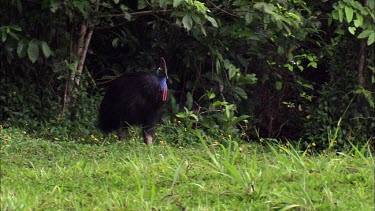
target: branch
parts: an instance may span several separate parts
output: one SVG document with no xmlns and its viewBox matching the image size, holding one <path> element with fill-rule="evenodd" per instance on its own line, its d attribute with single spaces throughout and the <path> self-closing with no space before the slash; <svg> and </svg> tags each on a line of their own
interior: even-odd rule
<svg viewBox="0 0 375 211">
<path fill-rule="evenodd" d="M 209 0 L 206 1 L 209 2 L 211 4 L 217 9 L 229 15 L 234 17 L 239 18 L 239 16 L 238 16 L 223 9 L 222 9 L 218 6 L 213 3 Z"/>
<path fill-rule="evenodd" d="M 155 10 L 150 10 L 148 11 L 142 11 L 129 13 L 130 15 L 135 16 L 140 16 L 153 14 L 166 13 L 172 12 L 172 10 L 159 10 L 153 11 Z M 101 18 L 104 17 L 120 17 L 124 16 L 124 13 L 120 13 L 122 14 L 114 14 L 98 15 L 97 17 Z"/>
</svg>

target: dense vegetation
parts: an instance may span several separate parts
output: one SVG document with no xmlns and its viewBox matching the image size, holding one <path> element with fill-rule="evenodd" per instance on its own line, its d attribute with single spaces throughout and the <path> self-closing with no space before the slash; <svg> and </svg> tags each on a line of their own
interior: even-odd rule
<svg viewBox="0 0 375 211">
<path fill-rule="evenodd" d="M 0 210 L 56 210 L 329 210 L 374 210 L 373 158 L 375 127 L 375 17 L 373 0 L 330 0 L 314 1 L 292 0 L 100 0 L 0 0 Z M 140 128 L 131 128 L 127 143 L 118 142 L 115 134 L 103 134 L 96 127 L 98 107 L 109 81 L 126 72 L 155 71 L 160 56 L 165 58 L 168 66 L 170 95 L 163 118 L 164 122 L 157 130 L 152 146 L 141 145 Z"/>
<path fill-rule="evenodd" d="M 247 141 L 258 141 L 271 139 L 301 141 L 306 148 L 313 143 L 323 147 L 348 146 L 352 143 L 362 145 L 373 139 L 375 130 L 374 99 L 375 68 L 374 57 L 375 22 L 373 1 L 361 0 L 317 1 L 313 3 L 300 0 L 276 0 L 264 1 L 230 0 L 226 1 L 210 0 L 149 0 L 128 1 L 112 0 L 47 0 L 39 1 L 0 0 L 0 6 L 0 100 L 1 106 L 0 123 L 4 128 L 17 127 L 47 139 L 90 139 L 91 135 L 100 136 L 95 126 L 98 105 L 105 88 L 113 77 L 124 72 L 153 71 L 160 56 L 165 56 L 169 69 L 171 94 L 169 102 L 166 106 L 165 122 L 178 118 L 187 130 L 201 128 L 205 133 L 213 135 L 223 134 Z"/>
</svg>

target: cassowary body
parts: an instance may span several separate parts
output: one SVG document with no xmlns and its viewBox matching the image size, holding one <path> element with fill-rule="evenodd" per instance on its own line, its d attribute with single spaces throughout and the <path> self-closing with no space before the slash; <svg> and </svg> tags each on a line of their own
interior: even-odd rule
<svg viewBox="0 0 375 211">
<path fill-rule="evenodd" d="M 167 77 L 167 71 L 164 59 L 162 57 L 160 65 L 157 75 L 152 73 L 139 73 L 141 72 L 126 74 L 120 77 L 113 82 L 108 89 L 104 97 L 99 110 L 99 128 L 104 132 L 109 132 L 117 130 L 120 140 L 124 139 L 125 133 L 128 127 L 132 125 L 141 125 L 143 128 L 143 133 L 145 144 L 151 144 L 154 131 L 155 125 L 161 121 L 162 109 L 162 104 L 166 101 L 168 92 L 166 83 Z"/>
</svg>

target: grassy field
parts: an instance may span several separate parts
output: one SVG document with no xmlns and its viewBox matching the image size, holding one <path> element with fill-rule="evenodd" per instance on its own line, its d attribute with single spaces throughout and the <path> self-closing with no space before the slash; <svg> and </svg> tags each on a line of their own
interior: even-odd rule
<svg viewBox="0 0 375 211">
<path fill-rule="evenodd" d="M 147 147 L 139 140 L 131 141 L 126 143 L 106 142 L 94 145 L 71 142 L 54 142 L 33 138 L 16 129 L 2 129 L 1 134 L 1 210 L 362 210 L 374 210 L 374 159 L 368 147 L 351 149 L 345 152 L 323 152 L 319 154 L 296 150 L 290 145 L 278 145 L 240 144 L 228 141 L 226 147 L 205 137 L 197 136 L 198 144 L 184 147 L 172 146 L 162 142 Z"/>
</svg>

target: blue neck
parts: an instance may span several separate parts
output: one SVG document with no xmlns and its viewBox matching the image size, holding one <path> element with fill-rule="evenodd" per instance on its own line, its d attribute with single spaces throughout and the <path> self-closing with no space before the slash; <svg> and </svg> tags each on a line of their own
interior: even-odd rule
<svg viewBox="0 0 375 211">
<path fill-rule="evenodd" d="M 159 78 L 159 82 L 160 90 L 165 90 L 163 89 L 167 88 L 166 77 L 161 77 L 163 78 Z"/>
</svg>

